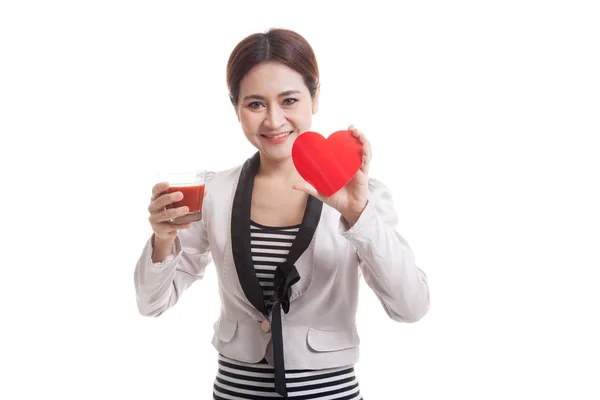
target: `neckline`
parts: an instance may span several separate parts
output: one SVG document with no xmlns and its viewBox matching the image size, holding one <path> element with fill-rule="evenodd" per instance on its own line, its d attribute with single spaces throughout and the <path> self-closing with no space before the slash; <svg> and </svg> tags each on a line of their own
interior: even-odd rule
<svg viewBox="0 0 600 400">
<path fill-rule="evenodd" d="M 258 223 L 252 219 L 250 219 L 250 223 L 253 225 L 263 229 L 274 230 L 284 230 L 300 228 L 302 224 L 301 223 L 299 224 L 287 226 L 279 226 L 265 225 Z"/>
</svg>

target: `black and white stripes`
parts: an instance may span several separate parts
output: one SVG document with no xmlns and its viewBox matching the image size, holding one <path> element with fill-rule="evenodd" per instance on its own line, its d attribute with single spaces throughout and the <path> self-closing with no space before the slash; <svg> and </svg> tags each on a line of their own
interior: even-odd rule
<svg viewBox="0 0 600 400">
<path fill-rule="evenodd" d="M 274 274 L 277 266 L 285 262 L 296 235 L 299 229 L 299 225 L 286 227 L 267 227 L 251 221 L 251 246 L 252 258 L 257 276 L 261 285 L 267 306 L 271 307 L 272 303 L 271 298 L 273 294 L 274 278 Z"/>
<path fill-rule="evenodd" d="M 213 400 L 227 400 L 242 399 L 259 400 L 267 398 L 282 398 L 274 390 L 274 369 L 264 360 L 258 364 L 249 364 L 229 359 L 219 354 L 219 367 L 213 390 Z M 331 400 L 362 400 L 357 379 L 353 366 L 321 370 L 286 370 L 286 381 L 288 397 L 298 400 L 312 399 Z"/>
</svg>

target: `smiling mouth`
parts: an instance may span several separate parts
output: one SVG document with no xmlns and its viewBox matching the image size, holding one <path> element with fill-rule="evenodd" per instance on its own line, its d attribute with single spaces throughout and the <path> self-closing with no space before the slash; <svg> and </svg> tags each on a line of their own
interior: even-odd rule
<svg viewBox="0 0 600 400">
<path fill-rule="evenodd" d="M 294 131 L 289 131 L 287 132 L 286 132 L 274 135 L 260 135 L 262 136 L 269 139 L 276 139 L 283 138 L 292 134 L 293 132 Z"/>
</svg>

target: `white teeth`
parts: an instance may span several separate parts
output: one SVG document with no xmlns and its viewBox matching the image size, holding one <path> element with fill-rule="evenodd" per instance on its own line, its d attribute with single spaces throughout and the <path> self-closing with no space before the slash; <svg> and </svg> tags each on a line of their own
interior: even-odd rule
<svg viewBox="0 0 600 400">
<path fill-rule="evenodd" d="M 265 137 L 272 138 L 282 138 L 292 133 L 290 132 L 285 132 L 287 133 L 278 134 L 280 135 L 271 136 L 267 136 Z"/>
</svg>

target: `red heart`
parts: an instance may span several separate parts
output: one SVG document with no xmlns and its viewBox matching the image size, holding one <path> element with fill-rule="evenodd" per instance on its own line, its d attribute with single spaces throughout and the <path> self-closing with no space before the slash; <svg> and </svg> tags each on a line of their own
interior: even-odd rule
<svg viewBox="0 0 600 400">
<path fill-rule="evenodd" d="M 332 196 L 352 179 L 361 167 L 363 146 L 350 130 L 343 130 L 332 133 L 326 140 L 321 134 L 311 131 L 305 132 L 297 137 L 292 148 L 292 159 L 299 174 L 318 191 L 327 196 Z"/>
</svg>

